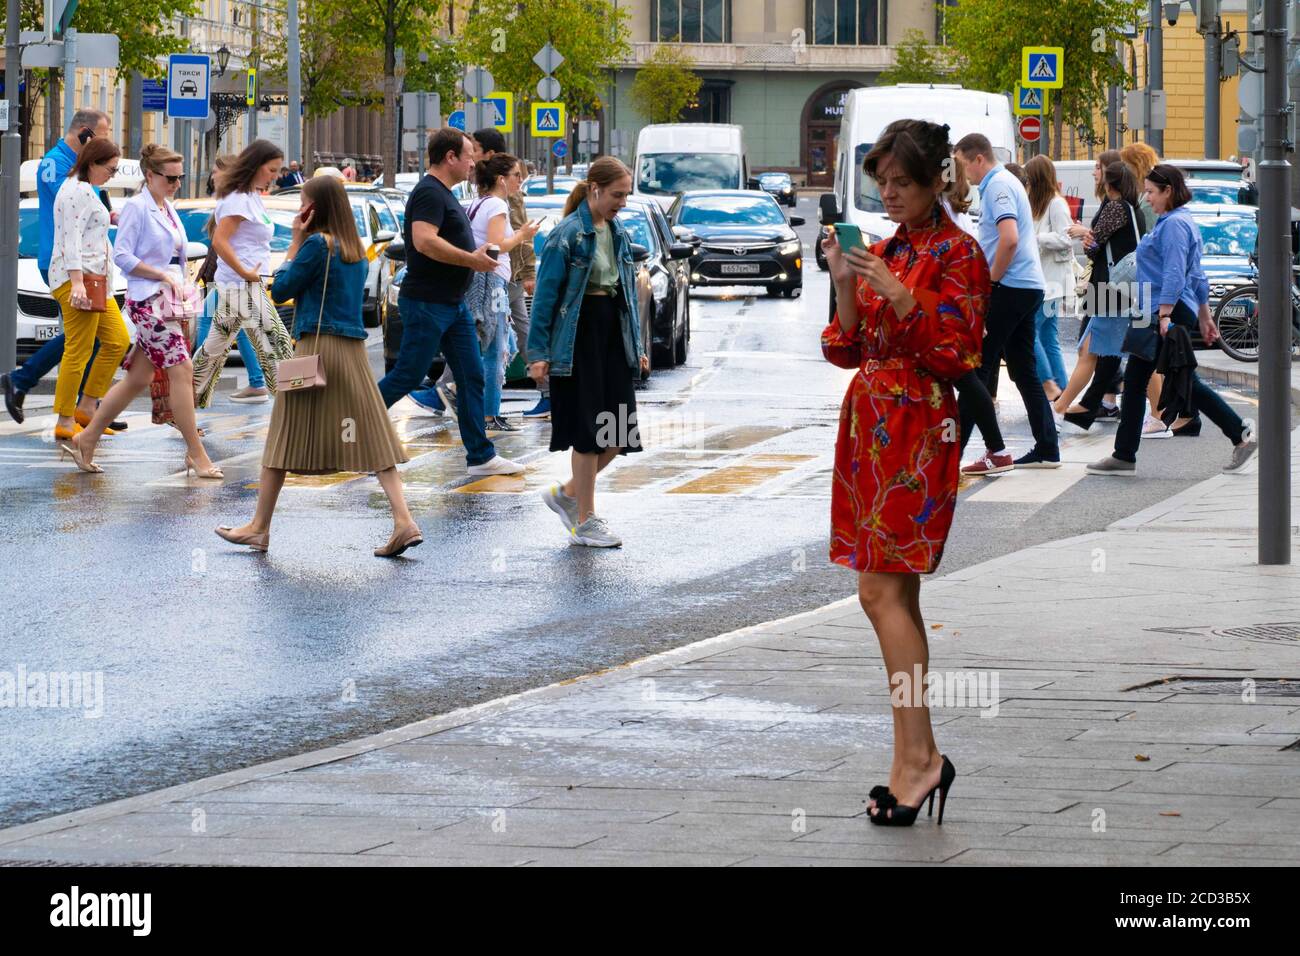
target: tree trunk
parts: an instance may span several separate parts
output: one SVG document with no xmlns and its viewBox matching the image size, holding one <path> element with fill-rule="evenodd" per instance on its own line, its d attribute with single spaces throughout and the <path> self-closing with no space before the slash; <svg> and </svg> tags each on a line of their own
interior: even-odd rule
<svg viewBox="0 0 1300 956">
<path fill-rule="evenodd" d="M 311 177 L 315 169 L 314 156 L 314 131 L 316 124 L 316 118 L 308 113 L 303 124 L 302 145 L 302 156 L 300 160 L 304 179 Z"/>
</svg>

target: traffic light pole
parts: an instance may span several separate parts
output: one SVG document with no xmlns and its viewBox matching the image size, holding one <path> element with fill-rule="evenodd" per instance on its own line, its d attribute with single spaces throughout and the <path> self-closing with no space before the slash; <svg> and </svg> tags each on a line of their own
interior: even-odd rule
<svg viewBox="0 0 1300 956">
<path fill-rule="evenodd" d="M 1220 131 L 1219 127 L 1220 113 L 1221 32 L 1220 21 L 1215 20 L 1215 30 L 1204 33 L 1204 93 L 1205 101 L 1204 124 L 1204 156 L 1208 159 L 1220 159 Z"/>
<path fill-rule="evenodd" d="M 19 129 L 19 91 L 21 79 L 21 0 L 7 0 L 5 89 L 8 102 L 8 125 L 0 141 L 0 161 L 2 165 L 2 186 L 0 192 L 4 212 L 0 216 L 0 369 L 7 372 L 16 365 L 18 250 L 19 233 L 18 222 L 20 191 L 19 170 L 21 163 L 21 135 Z"/>
<path fill-rule="evenodd" d="M 1161 0 L 1150 0 L 1149 10 L 1150 20 L 1149 41 L 1147 45 L 1147 123 L 1146 127 L 1147 141 L 1159 155 L 1164 155 L 1163 131 L 1152 126 L 1154 98 L 1154 94 L 1163 89 L 1163 13 Z"/>
<path fill-rule="evenodd" d="M 1260 275 L 1259 396 L 1258 560 L 1261 565 L 1290 565 L 1291 512 L 1290 493 L 1290 402 L 1291 344 L 1290 189 L 1291 167 L 1287 157 L 1288 118 L 1292 107 L 1288 104 L 1286 0 L 1263 0 L 1264 20 L 1263 55 L 1264 66 L 1263 133 L 1257 179 L 1260 190 L 1258 246 Z"/>
</svg>

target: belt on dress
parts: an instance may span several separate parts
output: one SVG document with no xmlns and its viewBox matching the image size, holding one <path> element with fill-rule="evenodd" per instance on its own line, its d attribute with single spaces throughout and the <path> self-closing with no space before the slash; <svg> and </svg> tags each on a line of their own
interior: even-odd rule
<svg viewBox="0 0 1300 956">
<path fill-rule="evenodd" d="M 866 359 L 862 361 L 861 372 L 868 373 L 881 370 L 895 370 L 914 369 L 919 367 L 919 363 L 915 359 L 895 358 L 889 359 Z"/>
</svg>

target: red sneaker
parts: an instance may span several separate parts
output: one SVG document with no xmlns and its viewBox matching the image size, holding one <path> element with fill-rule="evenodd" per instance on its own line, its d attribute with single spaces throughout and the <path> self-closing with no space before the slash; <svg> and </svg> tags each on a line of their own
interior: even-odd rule
<svg viewBox="0 0 1300 956">
<path fill-rule="evenodd" d="M 961 469 L 962 474 L 972 476 L 985 476 L 1007 472 L 1014 469 L 1014 458 L 1008 453 L 992 453 L 987 452 L 984 456 Z"/>
</svg>

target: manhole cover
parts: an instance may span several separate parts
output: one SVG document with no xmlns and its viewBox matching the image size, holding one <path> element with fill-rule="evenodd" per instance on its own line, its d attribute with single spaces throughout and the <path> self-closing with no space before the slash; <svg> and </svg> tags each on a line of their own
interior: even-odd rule
<svg viewBox="0 0 1300 956">
<path fill-rule="evenodd" d="M 1216 629 L 1214 633 L 1221 636 L 1242 638 L 1250 640 L 1271 642 L 1284 641 L 1300 641 L 1300 622 L 1283 622 L 1230 628 Z"/>
<path fill-rule="evenodd" d="M 1173 676 L 1125 688 L 1125 691 L 1145 690 L 1155 688 L 1168 689 L 1181 693 L 1240 696 L 1246 688 L 1248 679 L 1254 693 L 1259 696 L 1300 697 L 1300 678 L 1197 677 L 1193 676 Z"/>
</svg>

